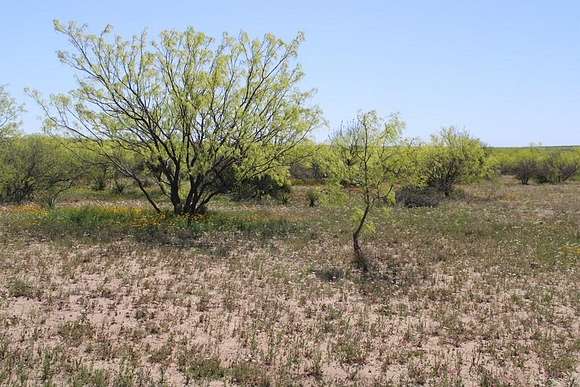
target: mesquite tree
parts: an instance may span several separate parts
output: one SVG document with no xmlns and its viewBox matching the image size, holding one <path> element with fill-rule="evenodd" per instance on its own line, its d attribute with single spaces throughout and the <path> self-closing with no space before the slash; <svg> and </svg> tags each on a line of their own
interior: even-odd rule
<svg viewBox="0 0 580 387">
<path fill-rule="evenodd" d="M 368 269 L 368 263 L 360 244 L 360 237 L 371 211 L 377 204 L 392 200 L 394 186 L 403 166 L 402 159 L 399 157 L 403 148 L 396 144 L 405 125 L 396 114 L 386 121 L 379 117 L 375 111 L 359 113 L 354 120 L 344 125 L 332 135 L 332 143 L 337 154 L 337 160 L 341 166 L 340 179 L 355 186 L 350 191 L 358 195 L 363 205 L 355 211 L 355 223 L 352 238 L 355 259 L 354 263 L 366 272 Z"/>
<path fill-rule="evenodd" d="M 23 110 L 22 106 L 17 104 L 15 100 L 10 96 L 3 85 L 0 85 L 0 141 L 7 139 L 15 134 L 20 124 L 19 115 Z"/>
<path fill-rule="evenodd" d="M 118 36 L 111 38 L 111 26 L 99 34 L 86 33 L 86 27 L 71 23 L 64 25 L 55 20 L 55 29 L 66 36 L 72 48 L 69 52 L 58 52 L 59 59 L 74 70 L 79 86 L 69 94 L 52 96 L 48 102 L 32 92 L 45 111 L 47 128 L 71 134 L 103 156 L 122 173 L 134 180 L 152 206 L 160 212 L 160 205 L 153 197 L 144 179 L 152 179 L 172 204 L 174 213 L 191 215 L 202 212 L 211 199 L 229 188 L 232 173 L 239 179 L 249 179 L 284 166 L 285 156 L 322 121 L 319 109 L 308 104 L 311 94 L 297 88 L 304 74 L 294 60 L 303 37 L 300 33 L 293 41 L 285 42 L 271 34 L 253 40 L 243 33 L 236 37 L 225 34 L 220 42 L 190 28 L 183 31 L 163 31 L 157 41 L 150 42 L 145 32 L 128 40 Z"/>
</svg>

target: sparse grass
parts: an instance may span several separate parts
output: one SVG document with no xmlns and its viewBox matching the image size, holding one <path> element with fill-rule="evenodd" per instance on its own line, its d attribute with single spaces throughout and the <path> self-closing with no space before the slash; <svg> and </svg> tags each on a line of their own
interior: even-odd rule
<svg viewBox="0 0 580 387">
<path fill-rule="evenodd" d="M 94 329 L 91 324 L 85 317 L 74 321 L 68 321 L 62 324 L 58 329 L 58 333 L 67 345 L 77 347 L 83 343 L 84 339 L 90 339 L 94 333 Z"/>
<path fill-rule="evenodd" d="M 35 289 L 34 285 L 29 281 L 24 279 L 18 278 L 13 278 L 8 280 L 8 284 L 7 288 L 9 296 L 17 298 L 20 297 L 33 298 L 37 297 L 40 293 L 38 289 Z"/>
<path fill-rule="evenodd" d="M 287 205 L 236 204 L 221 199 L 206 217 L 193 220 L 153 214 L 138 202 L 93 203 L 67 202 L 49 211 L 31 206 L 2 208 L 0 214 L 0 385 L 216 385 L 427 385 L 448 386 L 555 385 L 572 386 L 580 383 L 580 292 L 578 273 L 580 254 L 580 185 L 574 182 L 558 186 L 523 186 L 504 178 L 491 194 L 486 184 L 464 187 L 465 194 L 443 202 L 436 208 L 398 208 L 375 216 L 376 233 L 366 237 L 364 247 L 373 269 L 366 275 L 351 267 L 350 215 L 347 209 L 309 207 L 304 195 L 307 188 L 297 188 Z"/>
<path fill-rule="evenodd" d="M 198 354 L 196 353 L 185 353 L 178 359 L 178 369 L 185 375 L 185 383 L 187 384 L 192 380 L 219 380 L 223 378 L 226 373 L 224 368 L 222 367 L 221 362 L 218 358 L 197 358 Z"/>
</svg>

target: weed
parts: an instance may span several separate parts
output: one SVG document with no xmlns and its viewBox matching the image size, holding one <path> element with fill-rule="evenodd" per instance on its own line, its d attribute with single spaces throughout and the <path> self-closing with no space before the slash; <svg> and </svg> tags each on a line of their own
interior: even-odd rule
<svg viewBox="0 0 580 387">
<path fill-rule="evenodd" d="M 35 288 L 28 280 L 20 278 L 12 278 L 8 283 L 8 294 L 12 297 L 38 298 L 41 294 L 40 290 Z"/>
</svg>

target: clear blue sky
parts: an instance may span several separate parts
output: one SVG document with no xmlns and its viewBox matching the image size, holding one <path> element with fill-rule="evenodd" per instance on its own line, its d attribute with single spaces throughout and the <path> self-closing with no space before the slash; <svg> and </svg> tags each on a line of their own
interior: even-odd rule
<svg viewBox="0 0 580 387">
<path fill-rule="evenodd" d="M 110 22 L 117 32 L 127 35 L 136 33 L 147 27 L 152 34 L 167 28 L 183 28 L 189 25 L 217 37 L 224 31 L 235 33 L 244 30 L 255 36 L 271 31 L 284 38 L 293 37 L 297 31 L 304 31 L 307 38 L 298 57 L 306 72 L 304 86 L 318 89 L 316 98 L 331 126 L 350 118 L 360 109 L 375 109 L 384 115 L 397 111 L 408 124 L 407 135 L 425 137 L 447 124 L 464 127 L 490 145 L 507 146 L 540 142 L 546 145 L 580 144 L 580 2 L 536 0 L 426 1 L 252 1 L 126 1 L 21 0 L 2 2 L 0 30 L 2 55 L 0 59 L 0 84 L 8 83 L 11 94 L 27 105 L 28 113 L 23 117 L 26 131 L 36 131 L 40 128 L 39 111 L 22 91 L 25 86 L 35 88 L 46 94 L 68 90 L 74 85 L 71 72 L 56 60 L 55 50 L 66 48 L 66 41 L 51 28 L 54 17 L 64 21 L 74 20 L 88 24 L 93 31 L 99 31 Z M 326 139 L 327 129 L 316 133 L 318 139 Z"/>
</svg>

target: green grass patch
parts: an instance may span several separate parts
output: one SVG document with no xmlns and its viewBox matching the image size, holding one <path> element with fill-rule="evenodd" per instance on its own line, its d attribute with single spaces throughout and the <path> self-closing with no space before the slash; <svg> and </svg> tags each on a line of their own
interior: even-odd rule
<svg viewBox="0 0 580 387">
<path fill-rule="evenodd" d="M 8 233 L 28 232 L 38 236 L 43 236 L 53 239 L 71 237 L 92 237 L 100 240 L 120 238 L 130 236 L 142 240 L 155 240 L 162 242 L 174 237 L 187 238 L 195 238 L 210 232 L 237 232 L 245 235 L 266 238 L 289 236 L 301 230 L 300 224 L 265 211 L 212 211 L 202 216 L 190 217 L 173 215 L 169 213 L 157 213 L 148 209 L 127 207 L 103 206 L 62 207 L 47 209 L 29 205 L 16 207 L 6 211 L 0 216 L 0 222 Z"/>
<path fill-rule="evenodd" d="M 433 246 L 448 245 L 460 246 L 470 256 L 478 256 L 489 252 L 482 253 L 482 247 L 488 247 L 498 252 L 497 259 L 501 260 L 510 256 L 510 262 L 532 258 L 538 263 L 542 263 L 549 267 L 559 263 L 568 266 L 577 264 L 579 253 L 577 247 L 580 243 L 576 225 L 573 221 L 539 222 L 535 219 L 525 220 L 517 217 L 507 216 L 501 208 L 488 208 L 477 211 L 473 209 L 455 205 L 445 205 L 435 209 L 426 208 L 404 209 L 394 211 L 391 217 L 385 220 L 384 226 L 392 228 L 393 232 L 406 231 L 408 237 L 424 241 L 418 245 L 432 248 L 432 241 L 447 241 L 437 243 Z M 520 262 L 526 265 L 530 262 Z"/>
</svg>

